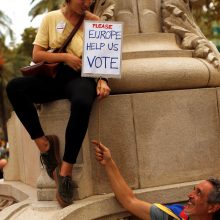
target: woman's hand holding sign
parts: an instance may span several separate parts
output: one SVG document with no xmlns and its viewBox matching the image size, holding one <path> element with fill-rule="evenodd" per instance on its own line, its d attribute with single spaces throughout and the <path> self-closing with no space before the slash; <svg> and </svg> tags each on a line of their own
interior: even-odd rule
<svg viewBox="0 0 220 220">
<path fill-rule="evenodd" d="M 107 97 L 110 93 L 111 90 L 110 89 L 106 81 L 102 79 L 99 79 L 97 85 L 96 89 L 97 93 L 98 99 L 101 99 Z"/>
<path fill-rule="evenodd" d="M 98 98 L 99 99 L 105 98 L 109 95 L 111 91 L 105 78 L 121 78 L 121 64 L 122 50 L 123 22 L 114 22 L 86 20 L 84 23 L 84 43 L 83 52 L 82 77 L 90 77 L 99 78 L 96 89 Z"/>
<path fill-rule="evenodd" d="M 82 76 L 87 77 L 91 77 L 98 78 L 96 77 L 113 78 L 121 78 L 121 69 L 122 47 L 123 26 L 122 22 L 104 21 L 92 21 L 86 20 L 84 23 L 84 42 L 83 59 Z"/>
</svg>

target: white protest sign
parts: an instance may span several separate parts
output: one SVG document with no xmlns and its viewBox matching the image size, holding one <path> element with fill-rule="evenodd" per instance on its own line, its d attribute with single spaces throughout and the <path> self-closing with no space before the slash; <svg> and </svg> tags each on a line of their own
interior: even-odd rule
<svg viewBox="0 0 220 220">
<path fill-rule="evenodd" d="M 88 77 L 92 77 L 99 78 L 97 77 L 116 78 L 121 78 L 121 61 L 122 43 L 123 27 L 123 23 L 121 22 L 94 21 L 86 20 L 84 23 L 84 36 L 83 57 L 82 72 L 82 76 Z"/>
</svg>

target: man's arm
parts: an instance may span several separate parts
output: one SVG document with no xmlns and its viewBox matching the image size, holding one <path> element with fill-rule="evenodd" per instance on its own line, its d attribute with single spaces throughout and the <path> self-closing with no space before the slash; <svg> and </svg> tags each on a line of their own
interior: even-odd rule
<svg viewBox="0 0 220 220">
<path fill-rule="evenodd" d="M 150 212 L 151 204 L 140 200 L 136 197 L 120 173 L 120 172 L 117 166 L 111 156 L 109 149 L 102 144 L 97 142 L 98 141 L 92 141 L 92 143 L 96 145 L 95 149 L 95 153 L 97 161 L 104 166 L 111 185 L 111 187 L 117 199 L 122 205 L 123 207 L 134 215 L 141 219 L 148 220 L 150 220 Z"/>
</svg>

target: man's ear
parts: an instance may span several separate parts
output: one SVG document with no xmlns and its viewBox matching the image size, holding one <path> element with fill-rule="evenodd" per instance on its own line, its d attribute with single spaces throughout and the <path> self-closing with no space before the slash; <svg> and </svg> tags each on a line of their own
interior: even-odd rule
<svg viewBox="0 0 220 220">
<path fill-rule="evenodd" d="M 210 213 L 214 213 L 218 211 L 219 209 L 220 211 L 220 204 L 210 204 L 209 207 L 208 212 Z"/>
</svg>

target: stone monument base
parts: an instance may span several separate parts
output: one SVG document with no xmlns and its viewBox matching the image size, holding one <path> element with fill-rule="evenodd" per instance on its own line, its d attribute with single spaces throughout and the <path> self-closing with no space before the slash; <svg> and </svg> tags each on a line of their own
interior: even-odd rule
<svg viewBox="0 0 220 220">
<path fill-rule="evenodd" d="M 219 106 L 220 88 L 202 88 L 198 89 L 179 90 L 113 95 L 99 103 L 95 102 L 91 115 L 89 126 L 79 157 L 73 171 L 73 179 L 78 185 L 74 198 L 81 199 L 95 195 L 111 193 L 110 187 L 103 169 L 97 162 L 94 157 L 93 147 L 90 142 L 93 139 L 99 139 L 110 148 L 113 156 L 129 186 L 134 189 L 146 189 L 150 187 L 159 187 L 190 182 L 205 179 L 211 176 L 220 176 L 220 159 L 220 139 Z M 40 168 L 39 153 L 14 113 L 8 124 L 10 141 L 10 157 L 9 162 L 4 171 L 6 181 L 17 180 L 37 188 L 38 200 L 55 200 L 55 183 L 46 175 L 45 170 Z M 42 124 L 46 133 L 58 134 L 61 144 L 61 156 L 63 152 L 65 127 L 69 116 L 70 106 L 68 100 L 62 100 L 43 105 L 39 113 Z M 180 200 L 185 200 L 185 193 Z"/>
<path fill-rule="evenodd" d="M 85 199 L 74 201 L 75 203 L 66 208 L 61 209 L 56 201 L 38 201 L 36 191 L 36 189 L 20 182 L 10 181 L 1 181 L 0 194 L 3 195 L 9 195 L 17 199 L 17 204 L 12 205 L 0 212 L 0 220 L 29 220 L 31 215 L 31 220 L 69 220 L 73 219 L 88 220 L 92 219 L 101 220 L 109 220 L 128 219 L 135 220 L 136 218 L 131 216 L 128 212 L 126 212 L 116 200 L 112 193 L 103 195 L 96 195 Z M 160 187 L 155 187 L 144 189 L 134 191 L 138 198 L 152 202 L 158 202 L 167 203 L 171 201 L 175 202 L 179 202 L 183 199 L 182 195 L 188 193 L 197 182 L 189 182 L 187 183 L 177 184 Z"/>
</svg>

